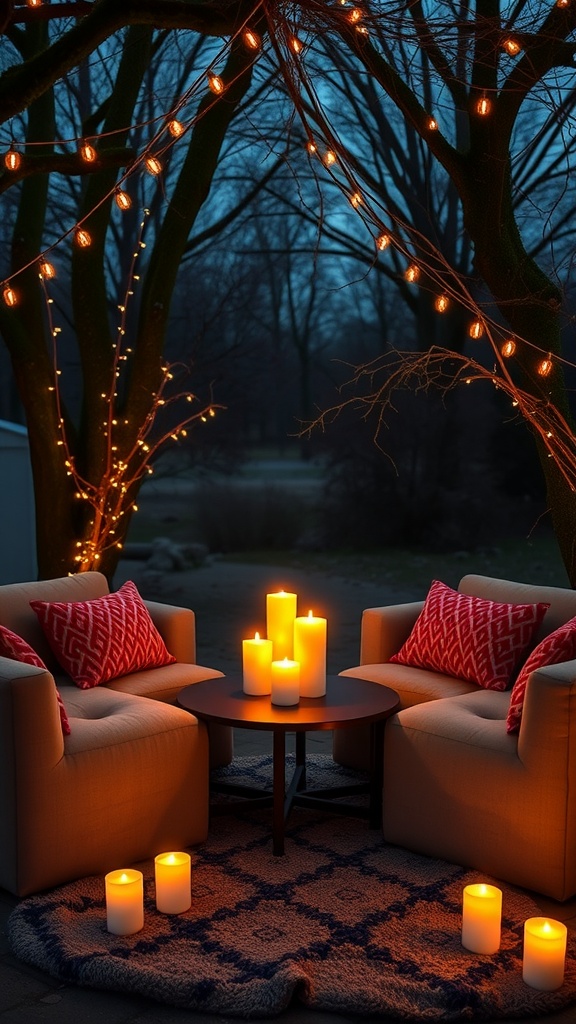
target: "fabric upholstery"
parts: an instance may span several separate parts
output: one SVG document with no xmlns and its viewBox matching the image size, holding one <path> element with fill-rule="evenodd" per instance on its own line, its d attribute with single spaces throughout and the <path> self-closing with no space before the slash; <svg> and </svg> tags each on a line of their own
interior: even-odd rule
<svg viewBox="0 0 576 1024">
<path fill-rule="evenodd" d="M 530 673 L 539 668 L 572 660 L 576 658 L 576 617 L 541 640 L 540 644 L 535 648 L 522 667 L 513 686 L 507 717 L 506 726 L 508 732 L 518 732 L 520 727 L 526 687 Z"/>
<path fill-rule="evenodd" d="M 15 660 L 42 669 L 46 669 L 45 664 L 25 640 L 9 629 L 0 625 L 0 656 Z M 55 687 L 63 734 L 67 736 L 70 732 L 69 720 L 59 691 Z"/>
</svg>

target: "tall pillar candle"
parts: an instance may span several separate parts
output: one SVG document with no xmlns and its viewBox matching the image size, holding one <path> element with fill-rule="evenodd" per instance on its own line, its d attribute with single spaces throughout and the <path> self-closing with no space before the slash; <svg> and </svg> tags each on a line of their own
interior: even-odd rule
<svg viewBox="0 0 576 1024">
<path fill-rule="evenodd" d="M 284 658 L 283 660 L 273 661 L 271 668 L 271 702 L 277 705 L 288 706 L 297 704 L 299 700 L 299 681 L 300 667 L 298 662 Z"/>
<path fill-rule="evenodd" d="M 483 883 L 467 885 L 463 891 L 462 935 L 461 940 L 464 947 L 473 952 L 481 954 L 493 954 L 500 948 L 501 928 L 502 891 L 497 887 Z"/>
<path fill-rule="evenodd" d="M 135 933 L 142 929 L 144 922 L 143 895 L 143 877 L 142 872 L 132 869 L 111 871 L 105 875 L 106 910 L 107 914 L 107 929 L 110 933 L 121 936 L 130 935 Z"/>
<path fill-rule="evenodd" d="M 293 659 L 293 636 L 297 605 L 297 594 L 280 591 L 281 592 L 266 595 L 267 637 L 273 642 L 273 660 Z"/>
<path fill-rule="evenodd" d="M 327 622 L 325 618 L 315 617 L 311 610 L 307 616 L 296 617 L 294 624 L 294 659 L 300 663 L 300 696 L 313 698 L 323 696 L 326 692 L 326 658 Z"/>
<path fill-rule="evenodd" d="M 535 917 L 525 921 L 524 929 L 523 978 L 524 982 L 533 988 L 545 991 L 555 990 L 563 985 L 567 939 L 567 928 L 563 923 L 541 917 Z"/>
<path fill-rule="evenodd" d="M 155 874 L 156 906 L 158 911 L 167 914 L 181 914 L 191 907 L 191 859 L 189 854 L 185 852 L 170 852 L 157 855 L 155 859 Z"/>
<path fill-rule="evenodd" d="M 242 640 L 243 672 L 243 690 L 246 694 L 255 695 L 265 695 L 271 693 L 271 668 L 273 644 L 271 640 L 261 638 L 257 631 L 254 638 Z"/>
</svg>

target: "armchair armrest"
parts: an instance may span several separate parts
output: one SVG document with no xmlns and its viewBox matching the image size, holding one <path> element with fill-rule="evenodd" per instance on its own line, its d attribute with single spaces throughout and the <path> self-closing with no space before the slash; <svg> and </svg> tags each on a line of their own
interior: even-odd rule
<svg viewBox="0 0 576 1024">
<path fill-rule="evenodd" d="M 362 614 L 360 664 L 378 664 L 389 661 L 390 657 L 397 652 L 408 637 L 424 605 L 423 601 L 365 609 Z"/>
<path fill-rule="evenodd" d="M 145 600 L 145 604 L 156 627 L 170 652 L 178 662 L 189 664 L 196 664 L 195 614 L 191 609 L 153 601 Z"/>
<path fill-rule="evenodd" d="M 557 775 L 556 785 L 576 784 L 576 746 L 571 735 L 576 719 L 576 659 L 566 662 L 542 667 L 532 672 L 528 678 L 518 740 L 518 755 L 526 768 L 536 764 L 548 779 Z"/>
</svg>

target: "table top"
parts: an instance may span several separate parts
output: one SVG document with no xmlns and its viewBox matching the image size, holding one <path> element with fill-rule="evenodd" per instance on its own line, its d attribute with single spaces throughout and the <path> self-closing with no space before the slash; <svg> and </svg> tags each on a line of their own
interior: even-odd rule
<svg viewBox="0 0 576 1024">
<path fill-rule="evenodd" d="M 265 696 L 248 695 L 243 692 L 242 678 L 240 674 L 210 679 L 187 686 L 179 694 L 177 700 L 179 705 L 204 720 L 240 728 L 252 728 L 265 730 L 306 731 L 324 730 L 349 726 L 362 722 L 367 723 L 388 717 L 399 707 L 399 697 L 395 691 L 381 684 L 348 676 L 328 676 L 326 695 L 315 698 L 301 697 L 297 705 L 285 706 L 273 705 L 269 694 Z"/>
</svg>

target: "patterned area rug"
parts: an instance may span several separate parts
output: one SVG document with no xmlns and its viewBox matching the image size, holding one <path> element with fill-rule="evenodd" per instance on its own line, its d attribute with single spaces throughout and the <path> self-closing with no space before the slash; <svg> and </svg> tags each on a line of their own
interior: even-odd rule
<svg viewBox="0 0 576 1024">
<path fill-rule="evenodd" d="M 525 895 L 504 885 L 502 946 L 494 957 L 468 953 L 460 943 L 462 888 L 470 882 L 489 879 L 461 868 L 384 845 L 381 833 L 369 830 L 365 821 L 296 809 L 289 823 L 285 856 L 272 856 L 268 811 L 252 811 L 249 816 L 214 817 L 207 846 L 193 852 L 193 902 L 190 911 L 175 917 L 160 915 L 155 908 L 152 861 L 145 864 L 145 924 L 142 932 L 122 939 L 107 933 L 103 877 L 88 878 L 21 902 L 10 916 L 9 937 L 13 954 L 63 981 L 96 988 L 134 993 L 174 1006 L 237 1017 L 272 1017 L 294 1002 L 320 1010 L 365 1016 L 388 1015 L 411 1021 L 463 1021 L 543 1015 L 576 1002 L 576 965 L 572 940 L 563 988 L 549 994 L 531 989 L 522 980 L 522 931 L 525 918 L 539 914 L 535 903 Z M 330 759 L 317 757 L 308 781 L 326 785 L 346 781 L 351 774 L 335 767 Z M 241 779 L 249 783 L 271 777 L 271 758 L 245 759 Z M 221 773 L 227 778 L 238 775 L 237 768 Z"/>
</svg>

